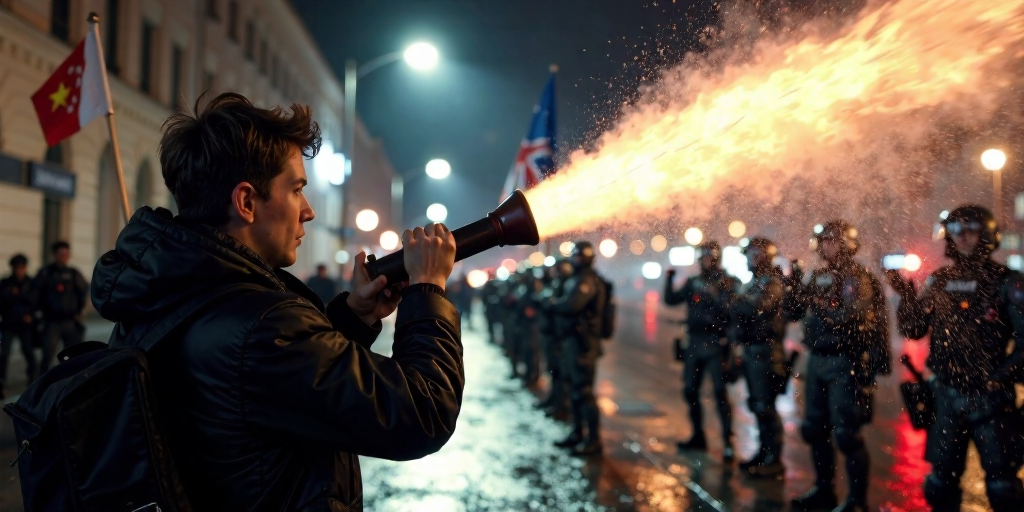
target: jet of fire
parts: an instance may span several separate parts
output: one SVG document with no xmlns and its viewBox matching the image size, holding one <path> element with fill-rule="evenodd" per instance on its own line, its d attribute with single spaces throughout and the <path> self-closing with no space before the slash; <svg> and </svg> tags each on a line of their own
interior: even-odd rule
<svg viewBox="0 0 1024 512">
<path fill-rule="evenodd" d="M 714 77 L 685 64 L 664 73 L 662 82 L 645 94 L 646 101 L 625 112 L 615 128 L 601 136 L 596 152 L 573 152 L 565 168 L 526 193 L 543 238 L 604 225 L 627 227 L 627 220 L 680 215 L 705 216 L 720 195 L 737 188 L 768 201 L 777 200 L 781 186 L 797 175 L 813 180 L 817 170 L 850 167 L 848 172 L 860 172 L 852 163 L 876 150 L 879 139 L 895 132 L 906 140 L 919 140 L 933 130 L 935 112 L 976 120 L 989 118 L 1013 82 L 1008 69 L 1024 39 L 1024 0 L 901 0 L 867 7 L 840 35 L 828 38 L 809 36 L 796 43 L 759 42 L 755 58 L 725 66 Z"/>
</svg>

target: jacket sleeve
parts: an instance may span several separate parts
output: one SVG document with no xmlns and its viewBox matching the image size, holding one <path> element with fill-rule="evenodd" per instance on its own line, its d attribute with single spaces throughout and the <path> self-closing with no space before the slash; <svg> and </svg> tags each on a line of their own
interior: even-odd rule
<svg viewBox="0 0 1024 512">
<path fill-rule="evenodd" d="M 678 290 L 673 290 L 672 277 L 666 277 L 663 301 L 668 305 L 677 305 L 685 302 L 687 298 L 692 295 L 692 279 L 688 277 L 683 286 Z"/>
<path fill-rule="evenodd" d="M 76 269 L 73 270 L 76 295 L 77 314 L 81 314 L 85 309 L 89 295 L 89 285 L 82 274 Z"/>
<path fill-rule="evenodd" d="M 382 323 L 379 319 L 374 325 L 368 325 L 351 310 L 347 303 L 350 292 L 343 292 L 330 301 L 325 307 L 326 316 L 335 330 L 339 331 L 345 338 L 359 344 L 368 350 L 376 340 L 382 330 Z"/>
<path fill-rule="evenodd" d="M 242 398 L 247 421 L 314 447 L 330 446 L 339 451 L 392 460 L 412 460 L 437 451 L 452 437 L 461 406 L 465 378 L 458 315 L 453 305 L 438 295 L 422 291 L 405 297 L 398 308 L 392 358 L 376 354 L 338 332 L 316 308 L 301 301 L 288 301 L 270 309 L 254 327 L 245 346 L 241 371 Z"/>
<path fill-rule="evenodd" d="M 597 285 L 592 277 L 588 277 L 577 280 L 573 289 L 566 295 L 555 301 L 552 306 L 552 310 L 563 315 L 571 315 L 578 314 L 583 311 L 592 300 L 597 293 Z"/>
<path fill-rule="evenodd" d="M 920 339 L 927 335 L 932 322 L 933 309 L 932 304 L 933 299 L 930 285 L 926 286 L 920 297 L 911 293 L 901 296 L 897 310 L 897 328 L 901 335 L 914 340 Z M 935 277 L 930 277 L 929 282 L 933 281 Z"/>
<path fill-rule="evenodd" d="M 1024 382 L 1024 278 L 1019 273 L 1011 271 L 1008 275 L 1002 290 L 1003 301 L 1006 305 L 1006 312 L 1014 332 L 1013 350 L 1008 356 L 1004 363 L 991 379 L 1004 385 L 1008 385 L 1018 382 Z"/>
</svg>

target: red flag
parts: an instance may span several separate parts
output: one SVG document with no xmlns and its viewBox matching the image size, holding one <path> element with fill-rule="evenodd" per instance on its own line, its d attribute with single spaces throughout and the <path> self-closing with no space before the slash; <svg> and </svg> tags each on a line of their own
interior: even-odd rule
<svg viewBox="0 0 1024 512">
<path fill-rule="evenodd" d="M 52 146 L 77 132 L 96 117 L 106 114 L 110 109 L 104 84 L 104 70 L 101 63 L 98 46 L 91 30 L 63 63 L 56 68 L 53 74 L 32 97 L 33 103 L 48 145 Z"/>
</svg>

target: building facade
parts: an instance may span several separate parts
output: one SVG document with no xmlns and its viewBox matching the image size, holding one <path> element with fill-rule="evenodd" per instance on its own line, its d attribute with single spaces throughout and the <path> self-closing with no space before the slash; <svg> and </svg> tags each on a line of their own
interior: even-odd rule
<svg viewBox="0 0 1024 512">
<path fill-rule="evenodd" d="M 202 93 L 239 92 L 263 107 L 300 103 L 310 105 L 325 137 L 323 154 L 307 164 L 307 196 L 316 213 L 294 267 L 289 269 L 302 278 L 310 274 L 318 263 L 332 261 L 340 248 L 342 194 L 330 181 L 340 160 L 332 154 L 342 146 L 343 91 L 340 83 L 287 0 L 0 0 L 0 260 L 19 252 L 28 255 L 32 272 L 49 261 L 48 245 L 58 239 L 72 243 L 73 263 L 89 276 L 97 258 L 112 247 L 123 225 L 119 186 L 105 120 L 97 120 L 57 146 L 47 147 L 30 98 L 90 28 L 86 20 L 89 12 L 100 14 L 100 29 L 113 98 L 120 150 L 130 206 L 176 207 L 161 177 L 157 149 L 163 121 L 177 108 L 190 108 Z M 350 211 L 369 207 L 381 213 L 381 226 L 389 225 L 391 166 L 380 141 L 373 139 L 357 121 L 356 150 L 361 159 L 350 177 Z M 371 234 L 357 233 L 350 242 L 373 245 Z"/>
</svg>

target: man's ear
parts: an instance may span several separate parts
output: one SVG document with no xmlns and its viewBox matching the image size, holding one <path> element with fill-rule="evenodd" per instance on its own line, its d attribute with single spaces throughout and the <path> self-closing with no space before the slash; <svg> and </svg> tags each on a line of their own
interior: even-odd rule
<svg viewBox="0 0 1024 512">
<path fill-rule="evenodd" d="M 256 193 L 254 188 L 249 182 L 240 182 L 233 190 L 231 196 L 231 206 L 232 216 L 240 220 L 245 224 L 251 224 L 255 221 Z"/>
</svg>

